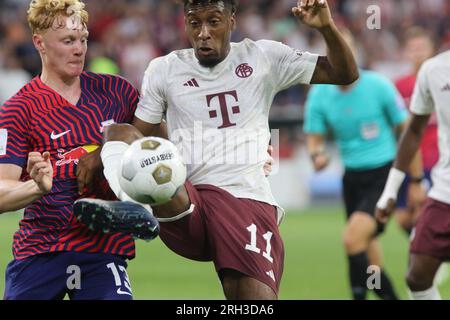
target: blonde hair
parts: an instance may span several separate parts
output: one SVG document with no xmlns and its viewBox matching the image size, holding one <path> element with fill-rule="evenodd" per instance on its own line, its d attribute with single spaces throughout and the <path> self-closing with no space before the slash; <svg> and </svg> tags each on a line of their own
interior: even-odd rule
<svg viewBox="0 0 450 320">
<path fill-rule="evenodd" d="M 28 12 L 28 23 L 33 34 L 46 30 L 52 27 L 56 19 L 63 17 L 73 17 L 86 28 L 88 21 L 88 13 L 84 8 L 85 4 L 79 0 L 31 0 Z M 62 28 L 65 25 L 61 22 L 58 22 Z"/>
</svg>

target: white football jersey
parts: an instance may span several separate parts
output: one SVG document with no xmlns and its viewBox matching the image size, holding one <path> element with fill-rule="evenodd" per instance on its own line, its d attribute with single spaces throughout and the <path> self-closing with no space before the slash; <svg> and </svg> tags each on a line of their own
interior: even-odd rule
<svg viewBox="0 0 450 320">
<path fill-rule="evenodd" d="M 435 111 L 437 116 L 438 134 L 439 160 L 432 171 L 432 177 L 433 185 L 429 193 L 430 197 L 439 201 L 450 204 L 450 51 L 447 51 L 426 61 L 423 65 L 419 73 L 411 103 L 411 110 L 414 114 L 421 115 L 427 115 Z"/>
<path fill-rule="evenodd" d="M 222 188 L 239 198 L 246 198 L 277 205 L 263 171 L 263 165 L 268 159 L 267 149 L 271 138 L 268 121 L 270 107 L 277 92 L 300 83 L 309 84 L 317 63 L 318 55 L 298 51 L 278 42 L 265 40 L 257 41 L 247 39 L 239 43 L 232 43 L 230 52 L 224 61 L 212 68 L 207 68 L 200 65 L 192 49 L 175 51 L 166 56 L 153 59 L 145 73 L 140 100 L 135 116 L 146 122 L 155 124 L 160 123 L 165 115 L 167 120 L 169 139 L 176 144 L 182 154 L 188 170 L 188 178 L 194 185 L 209 184 Z"/>
</svg>

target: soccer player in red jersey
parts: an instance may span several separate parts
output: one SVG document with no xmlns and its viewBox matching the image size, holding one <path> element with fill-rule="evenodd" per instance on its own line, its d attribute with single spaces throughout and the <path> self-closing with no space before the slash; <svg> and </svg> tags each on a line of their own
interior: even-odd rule
<svg viewBox="0 0 450 320">
<path fill-rule="evenodd" d="M 100 170 L 101 166 L 98 147 L 102 142 L 102 131 L 112 123 L 131 122 L 139 98 L 138 91 L 124 79 L 114 76 L 96 74 L 83 71 L 87 46 L 88 33 L 87 28 L 88 14 L 79 0 L 34 0 L 29 4 L 28 19 L 33 36 L 33 42 L 41 57 L 43 70 L 0 108 L 0 213 L 25 208 L 24 216 L 14 237 L 13 248 L 14 260 L 7 266 L 6 277 L 5 299 L 62 299 L 67 293 L 71 299 L 132 299 L 132 292 L 126 271 L 127 261 L 135 256 L 133 234 L 96 232 L 79 222 L 73 215 L 73 204 L 76 199 L 87 197 L 115 198 Z M 156 236 L 159 229 L 158 222 L 149 214 L 142 217 L 140 236 L 150 239 Z M 90 184 L 95 185 L 95 189 L 89 188 Z"/>
<path fill-rule="evenodd" d="M 438 149 L 437 128 L 436 115 L 433 113 L 430 117 L 429 122 L 425 129 L 424 134 L 420 148 L 420 152 L 422 159 L 424 176 L 416 177 L 407 176 L 398 194 L 396 216 L 397 222 L 409 235 L 416 222 L 420 211 L 420 205 L 423 201 L 424 194 L 419 185 L 425 180 L 428 186 L 426 187 L 431 187 L 431 170 L 438 160 L 439 154 Z M 397 88 L 409 107 L 416 81 L 417 75 L 422 64 L 433 55 L 435 50 L 432 36 L 423 29 L 419 27 L 414 27 L 407 30 L 405 38 L 405 45 L 404 49 L 406 58 L 412 63 L 412 73 L 398 79 L 395 83 Z"/>
</svg>

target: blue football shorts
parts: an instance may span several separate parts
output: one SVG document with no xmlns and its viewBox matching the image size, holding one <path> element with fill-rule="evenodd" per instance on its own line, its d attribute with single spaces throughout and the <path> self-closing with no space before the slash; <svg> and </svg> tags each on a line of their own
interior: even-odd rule
<svg viewBox="0 0 450 320">
<path fill-rule="evenodd" d="M 73 300 L 132 300 L 132 292 L 130 282 L 126 271 L 127 265 L 125 258 L 111 254 L 97 253 L 63 252 L 40 254 L 21 260 L 14 260 L 9 263 L 6 270 L 4 300 L 54 300 L 63 299 L 66 295 Z"/>
</svg>

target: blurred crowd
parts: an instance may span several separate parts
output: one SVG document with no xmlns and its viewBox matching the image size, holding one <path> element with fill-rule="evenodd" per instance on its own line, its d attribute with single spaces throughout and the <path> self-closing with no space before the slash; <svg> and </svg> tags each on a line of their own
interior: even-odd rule
<svg viewBox="0 0 450 320">
<path fill-rule="evenodd" d="M 184 31 L 182 6 L 176 0 L 85 0 L 90 17 L 88 26 L 90 31 L 87 69 L 99 72 L 121 74 L 139 87 L 143 73 L 151 59 L 176 49 L 189 47 Z M 450 0 L 329 0 L 335 20 L 341 26 L 346 26 L 355 36 L 358 49 L 358 62 L 361 67 L 380 71 L 392 79 L 408 72 L 410 67 L 403 57 L 402 42 L 405 30 L 410 26 L 417 25 L 423 26 L 434 35 L 438 51 L 442 51 L 450 48 Z M 233 41 L 238 41 L 246 37 L 254 39 L 269 39 L 281 41 L 295 48 L 325 54 L 326 50 L 318 32 L 298 24 L 291 13 L 292 6 L 296 4 L 296 0 L 240 0 L 237 17 L 238 27 L 233 36 Z M 31 37 L 26 20 L 26 13 L 30 0 L 0 0 L 0 104 L 4 101 L 26 82 L 40 72 L 40 60 L 31 42 Z M 305 97 L 305 88 L 297 87 L 278 95 L 272 110 L 271 120 L 278 125 L 299 125 L 302 115 L 302 107 Z M 380 29 L 369 29 L 367 23 L 377 21 L 373 5 L 381 9 Z"/>
</svg>

